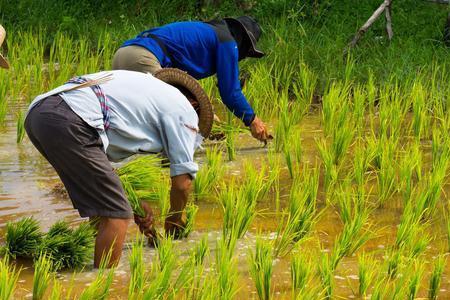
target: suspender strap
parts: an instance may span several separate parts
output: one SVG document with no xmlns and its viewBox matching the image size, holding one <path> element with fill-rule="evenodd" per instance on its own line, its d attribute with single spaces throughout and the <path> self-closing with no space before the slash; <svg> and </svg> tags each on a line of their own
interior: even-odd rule
<svg viewBox="0 0 450 300">
<path fill-rule="evenodd" d="M 157 36 L 147 31 L 148 32 L 144 32 L 141 36 L 151 38 L 156 41 L 156 42 L 159 46 L 163 52 L 170 60 L 173 65 L 175 61 L 172 56 L 168 51 L 166 46 L 162 40 Z"/>
<path fill-rule="evenodd" d="M 108 103 L 108 99 L 102 88 L 100 87 L 100 83 L 95 85 L 93 81 L 93 84 L 89 84 L 85 87 L 90 87 L 98 99 L 100 104 L 103 117 L 103 122 L 105 130 L 105 131 L 109 128 L 110 124 L 110 113 Z M 66 83 L 68 83 L 82 85 L 90 82 L 89 80 L 83 77 L 75 77 L 71 79 Z"/>
</svg>

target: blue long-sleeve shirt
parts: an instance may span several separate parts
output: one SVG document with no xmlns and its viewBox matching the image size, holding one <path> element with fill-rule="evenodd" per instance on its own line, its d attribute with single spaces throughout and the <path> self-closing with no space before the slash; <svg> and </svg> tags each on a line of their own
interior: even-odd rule
<svg viewBox="0 0 450 300">
<path fill-rule="evenodd" d="M 144 47 L 155 55 L 163 67 L 174 67 L 185 71 L 196 79 L 201 79 L 217 73 L 219 91 L 223 102 L 227 107 L 231 111 L 248 126 L 254 119 L 255 113 L 242 92 L 239 79 L 238 59 L 239 55 L 236 42 L 223 21 L 214 21 L 209 23 L 201 22 L 176 22 L 142 32 L 136 38 L 126 41 L 122 46 L 136 45 Z M 155 36 L 163 43 L 165 50 L 160 45 L 155 39 L 148 37 L 148 33 Z"/>
</svg>

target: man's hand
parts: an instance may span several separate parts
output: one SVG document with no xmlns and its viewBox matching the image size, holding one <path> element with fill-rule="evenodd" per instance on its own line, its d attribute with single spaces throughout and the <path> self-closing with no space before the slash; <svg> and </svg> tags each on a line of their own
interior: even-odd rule
<svg viewBox="0 0 450 300">
<path fill-rule="evenodd" d="M 256 116 L 251 124 L 250 123 L 250 128 L 252 136 L 260 141 L 265 142 L 266 142 L 269 137 L 269 135 L 266 126 L 263 121 Z"/>
<path fill-rule="evenodd" d="M 139 215 L 134 215 L 134 219 L 136 224 L 138 225 L 141 232 L 147 237 L 151 237 L 156 236 L 156 232 L 153 226 L 154 220 L 153 212 L 149 204 L 150 203 L 144 202 L 146 201 L 141 201 L 141 206 L 145 212 L 145 216 L 143 217 L 137 216 Z"/>
<path fill-rule="evenodd" d="M 183 237 L 177 232 L 182 230 L 185 225 L 182 219 L 182 214 L 187 202 L 190 193 L 192 182 L 190 175 L 186 174 L 181 174 L 183 175 L 178 175 L 171 178 L 172 184 L 170 195 L 170 212 L 165 221 L 165 228 L 166 234 L 173 235 L 175 239 Z"/>
</svg>

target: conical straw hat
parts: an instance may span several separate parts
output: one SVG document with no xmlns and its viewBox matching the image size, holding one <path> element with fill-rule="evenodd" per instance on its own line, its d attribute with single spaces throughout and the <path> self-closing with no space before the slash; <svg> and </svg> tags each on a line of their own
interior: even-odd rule
<svg viewBox="0 0 450 300">
<path fill-rule="evenodd" d="M 0 49 L 2 45 L 6 36 L 6 32 L 4 28 L 0 25 Z M 1 53 L 0 54 L 0 67 L 8 69 L 9 67 L 9 65 L 5 58 L 3 57 Z"/>
<path fill-rule="evenodd" d="M 185 72 L 175 68 L 164 68 L 154 73 L 154 76 L 159 79 L 177 88 L 186 96 L 197 113 L 199 118 L 199 128 L 201 135 L 206 139 L 209 135 L 212 128 L 214 116 L 212 105 L 206 93 L 196 80 Z"/>
</svg>

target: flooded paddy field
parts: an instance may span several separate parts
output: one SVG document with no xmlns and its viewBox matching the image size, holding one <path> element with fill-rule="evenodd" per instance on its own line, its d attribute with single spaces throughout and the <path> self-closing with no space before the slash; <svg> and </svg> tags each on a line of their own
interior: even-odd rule
<svg viewBox="0 0 450 300">
<path fill-rule="evenodd" d="M 345 187 L 344 180 L 337 180 L 326 192 L 324 169 L 320 167 L 321 158 L 317 145 L 318 139 L 324 136 L 320 112 L 315 110 L 303 118 L 297 129 L 301 131 L 302 163 L 295 169 L 294 178 L 300 177 L 306 165 L 315 170 L 320 170 L 315 214 L 317 218 L 310 229 L 285 254 L 272 257 L 272 270 L 270 290 L 273 299 L 319 299 L 327 297 L 327 288 L 332 287 L 329 297 L 335 299 L 372 298 L 374 292 L 382 292 L 380 299 L 400 298 L 407 294 L 416 270 L 420 273 L 414 297 L 427 298 L 430 276 L 440 255 L 446 258 L 449 248 L 446 209 L 447 195 L 450 190 L 446 179 L 442 186 L 442 191 L 433 216 L 419 224 L 420 235 L 412 236 L 400 246 L 398 233 L 405 205 L 403 198 L 404 187 L 395 188 L 381 206 L 377 204 L 379 197 L 377 176 L 369 173 L 376 171 L 365 171 L 365 185 L 368 214 L 357 235 L 368 235 L 365 240 L 341 257 L 331 272 L 331 283 L 327 284 L 324 278 L 326 270 L 320 268 L 323 257 L 332 258 L 345 225 L 342 214 L 344 204 L 338 197 Z M 262 238 L 274 251 L 282 231 L 280 227 L 289 211 L 290 193 L 295 180 L 291 179 L 283 152 L 274 152 L 274 141 L 265 147 L 252 139 L 248 133 L 240 133 L 235 136 L 236 160 L 227 162 L 227 153 L 224 141 L 208 141 L 203 148 L 210 149 L 219 146 L 221 150 L 223 172 L 215 187 L 193 202 L 199 207 L 193 231 L 187 238 L 172 243 L 179 265 L 187 261 L 194 247 L 206 238 L 209 249 L 204 262 L 204 268 L 199 278 L 211 280 L 207 274 L 215 274 L 218 241 L 222 239 L 223 217 L 223 208 L 218 199 L 222 182 L 245 182 L 249 168 L 261 173 L 265 183 L 275 168 L 279 168 L 278 187 L 272 182 L 266 194 L 257 200 L 254 218 L 243 237 L 237 240 L 233 256 L 235 260 L 233 268 L 237 275 L 235 279 L 236 291 L 235 299 L 259 299 L 254 280 L 249 270 L 251 253 L 255 248 L 255 241 Z M 26 137 L 21 144 L 12 143 L 16 135 L 12 120 L 8 120 L 0 136 L 0 230 L 3 243 L 6 223 L 28 216 L 34 216 L 45 231 L 54 223 L 63 219 L 75 226 L 82 221 L 68 199 L 54 170 L 34 148 Z M 130 267 L 128 262 L 132 245 L 137 233 L 136 225 L 131 224 L 128 231 L 128 238 L 120 264 L 114 271 L 114 277 L 108 299 L 127 299 L 130 276 Z M 56 277 L 66 292 L 70 290 L 73 296 L 78 295 L 96 279 L 98 272 L 88 265 L 84 269 L 74 273 L 70 270 L 59 271 Z M 33 270 L 32 261 L 18 260 L 14 262 L 21 270 L 15 293 L 17 299 L 32 299 Z M 292 271 L 292 259 L 299 256 L 304 257 L 302 261 L 307 269 L 305 287 L 293 294 Z M 446 261 L 437 293 L 440 299 L 450 298 L 450 266 Z M 360 295 L 359 288 L 363 253 L 367 259 L 369 268 L 364 274 L 372 277 L 364 296 Z M 423 155 L 422 168 L 428 170 L 432 162 L 430 143 L 424 140 L 420 144 Z M 144 269 L 149 270 L 157 257 L 156 249 L 145 246 L 143 251 Z M 396 262 L 391 260 L 396 251 L 402 251 L 402 257 L 397 263 L 395 273 L 388 275 Z M 204 149 L 197 154 L 197 159 L 204 168 L 208 167 Z M 167 298 L 187 295 L 181 291 L 178 296 L 167 294 Z M 423 245 L 416 242 L 422 238 L 426 239 Z M 346 162 L 352 164 L 352 153 Z M 357 212 L 349 212 L 356 219 Z M 178 275 L 175 269 L 173 280 Z M 400 179 L 395 179 L 400 186 Z"/>
</svg>

